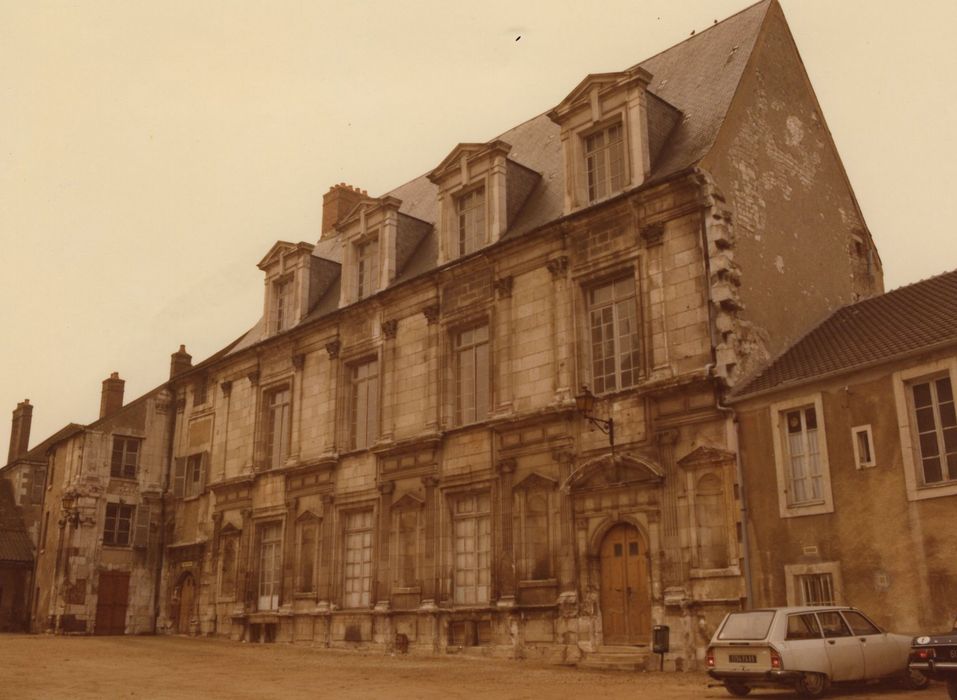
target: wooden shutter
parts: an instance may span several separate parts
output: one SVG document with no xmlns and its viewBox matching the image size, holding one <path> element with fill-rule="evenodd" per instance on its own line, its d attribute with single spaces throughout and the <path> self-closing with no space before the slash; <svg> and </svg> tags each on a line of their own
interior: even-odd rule
<svg viewBox="0 0 957 700">
<path fill-rule="evenodd" d="M 206 482 L 208 470 L 209 458 L 210 453 L 208 451 L 204 451 L 201 456 L 200 465 L 199 490 L 200 494 L 204 492 L 206 487 Z"/>
<path fill-rule="evenodd" d="M 184 495 L 186 466 L 187 458 L 180 457 L 175 459 L 175 469 L 173 485 L 173 493 L 174 497 L 182 498 Z"/>
<path fill-rule="evenodd" d="M 148 544 L 150 523 L 151 509 L 149 504 L 142 504 L 137 507 L 135 518 L 135 523 L 133 537 L 133 545 L 137 548 L 146 548 Z"/>
</svg>

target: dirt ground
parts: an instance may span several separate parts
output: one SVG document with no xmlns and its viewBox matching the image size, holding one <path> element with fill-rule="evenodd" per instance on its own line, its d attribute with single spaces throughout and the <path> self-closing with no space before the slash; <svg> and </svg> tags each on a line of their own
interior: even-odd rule
<svg viewBox="0 0 957 700">
<path fill-rule="evenodd" d="M 731 698 L 722 688 L 710 688 L 704 674 L 621 673 L 585 671 L 521 662 L 455 655 L 437 657 L 389 656 L 376 652 L 337 651 L 291 645 L 252 645 L 225 641 L 171 637 L 69 637 L 0 635 L 0 699 L 92 698 L 99 700 L 118 698 L 178 699 L 187 698 L 237 699 L 268 698 L 388 698 L 392 700 L 470 698 L 524 700 L 543 698 L 599 698 L 603 700 Z M 865 700 L 945 700 L 947 691 L 938 683 L 926 691 L 915 693 L 879 686 L 832 691 L 831 696 Z M 779 698 L 796 696 L 782 691 L 754 691 L 750 697 Z"/>
</svg>

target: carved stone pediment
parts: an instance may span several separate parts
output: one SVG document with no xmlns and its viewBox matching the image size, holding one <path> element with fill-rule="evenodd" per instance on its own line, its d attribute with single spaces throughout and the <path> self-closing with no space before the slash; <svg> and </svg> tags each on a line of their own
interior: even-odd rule
<svg viewBox="0 0 957 700">
<path fill-rule="evenodd" d="M 541 474 L 537 472 L 532 472 L 513 487 L 513 490 L 524 490 L 528 491 L 535 490 L 553 490 L 558 486 L 557 481 Z"/>
<path fill-rule="evenodd" d="M 734 461 L 735 457 L 734 453 L 723 449 L 706 446 L 700 446 L 691 452 L 677 460 L 678 465 L 685 468 L 694 468 L 699 466 L 712 465 L 718 463 L 724 463 Z"/>
<path fill-rule="evenodd" d="M 638 484 L 656 485 L 662 483 L 664 475 L 662 468 L 647 458 L 626 454 L 615 454 L 607 453 L 586 461 L 577 467 L 562 485 L 562 490 L 576 491 L 596 490 Z"/>
</svg>

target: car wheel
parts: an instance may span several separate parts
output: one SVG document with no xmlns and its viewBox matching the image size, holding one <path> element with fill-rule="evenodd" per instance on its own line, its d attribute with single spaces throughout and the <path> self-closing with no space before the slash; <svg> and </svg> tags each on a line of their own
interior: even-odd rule
<svg viewBox="0 0 957 700">
<path fill-rule="evenodd" d="M 957 700 L 957 678 L 950 678 L 947 682 L 948 693 L 951 700 Z"/>
<path fill-rule="evenodd" d="M 906 688 L 913 690 L 919 690 L 927 688 L 929 686 L 930 682 L 929 678 L 920 671 L 909 669 L 904 676 L 904 684 Z"/>
<path fill-rule="evenodd" d="M 727 692 L 736 697 L 746 697 L 751 691 L 751 687 L 743 684 L 730 682 L 726 682 L 725 685 Z"/>
<path fill-rule="evenodd" d="M 813 673 L 804 673 L 795 685 L 795 689 L 798 694 L 804 697 L 816 698 L 824 695 L 829 685 L 827 676 L 825 674 Z"/>
</svg>

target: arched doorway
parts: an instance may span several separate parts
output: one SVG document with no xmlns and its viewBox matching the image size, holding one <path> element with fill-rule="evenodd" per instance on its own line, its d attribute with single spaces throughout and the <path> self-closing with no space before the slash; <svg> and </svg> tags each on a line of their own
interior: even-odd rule
<svg viewBox="0 0 957 700">
<path fill-rule="evenodd" d="M 190 634 L 190 622 L 193 615 L 195 592 L 195 583 L 192 575 L 188 573 L 181 578 L 178 588 L 178 606 L 175 617 L 176 621 L 176 632 L 179 634 Z"/>
<path fill-rule="evenodd" d="M 650 642 L 651 624 L 651 606 L 649 564 L 647 546 L 637 528 L 624 522 L 611 528 L 605 535 L 600 548 L 601 574 L 601 592 L 600 605 L 602 613 L 603 637 L 605 644 L 646 644 Z"/>
</svg>

